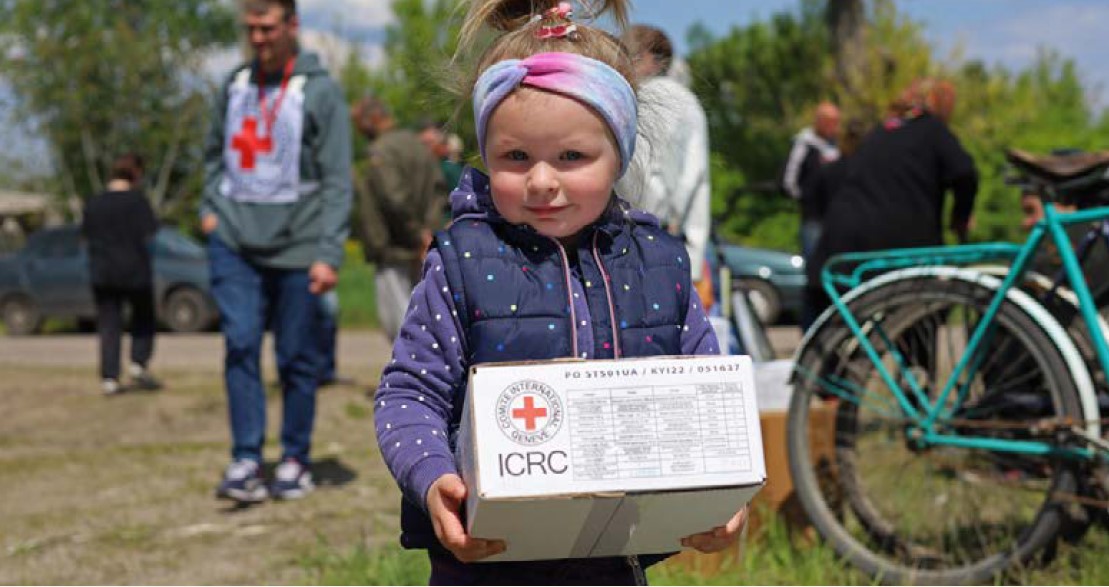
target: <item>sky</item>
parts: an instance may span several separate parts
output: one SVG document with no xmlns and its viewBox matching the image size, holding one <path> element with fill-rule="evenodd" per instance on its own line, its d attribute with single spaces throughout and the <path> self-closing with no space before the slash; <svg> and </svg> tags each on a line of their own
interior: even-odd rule
<svg viewBox="0 0 1109 587">
<path fill-rule="evenodd" d="M 1075 60 L 1090 89 L 1109 88 L 1109 45 L 1105 40 L 1105 31 L 1109 24 L 1109 0 L 895 0 L 898 11 L 923 25 L 926 36 L 943 58 L 959 47 L 966 58 L 1019 69 L 1031 63 L 1041 48 L 1051 48 Z M 633 0 L 632 21 L 659 26 L 669 34 L 680 54 L 687 50 L 686 36 L 691 26 L 699 22 L 715 35 L 725 35 L 731 28 L 764 19 L 776 12 L 799 10 L 801 0 Z M 381 58 L 376 48 L 383 37 L 383 27 L 390 22 L 389 0 L 301 0 L 302 19 L 306 28 L 323 33 L 335 33 L 363 44 L 362 53 L 371 59 Z"/>
<path fill-rule="evenodd" d="M 1019 69 L 1031 64 L 1040 50 L 1048 47 L 1075 61 L 1094 105 L 1109 103 L 1109 48 L 1104 32 L 1109 23 L 1109 0 L 894 0 L 899 12 L 920 23 L 928 40 L 937 50 L 936 55 L 944 59 L 959 48 L 964 58 Z M 326 63 L 337 65 L 353 44 L 368 64 L 379 64 L 384 57 L 381 48 L 385 27 L 392 22 L 391 0 L 299 0 L 304 45 L 321 53 Z M 633 0 L 632 22 L 658 25 L 670 35 L 680 55 L 687 51 L 686 36 L 691 26 L 701 22 L 714 35 L 723 36 L 734 27 L 765 19 L 776 12 L 800 10 L 800 0 Z M 24 146 L 25 158 L 43 161 L 41 146 L 15 126 L 0 130 L 0 144 Z M 207 67 L 214 79 L 220 79 L 240 57 L 233 49 L 212 56 Z M 0 111 L 6 90 L 0 82 Z"/>
</svg>

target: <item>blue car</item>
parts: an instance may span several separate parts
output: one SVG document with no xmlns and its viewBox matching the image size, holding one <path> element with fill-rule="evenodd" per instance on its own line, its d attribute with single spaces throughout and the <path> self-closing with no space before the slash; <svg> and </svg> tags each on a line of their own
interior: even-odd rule
<svg viewBox="0 0 1109 587">
<path fill-rule="evenodd" d="M 781 251 L 747 247 L 721 241 L 719 245 L 721 255 L 731 272 L 734 285 L 746 289 L 752 308 L 764 325 L 776 324 L 787 315 L 797 319 L 800 315 L 803 292 L 806 282 L 804 261 L 800 255 Z"/>
<path fill-rule="evenodd" d="M 89 278 L 87 250 L 77 225 L 67 225 L 43 229 L 31 235 L 21 250 L 0 259 L 0 314 L 9 335 L 25 335 L 37 332 L 45 318 L 54 317 L 93 321 L 96 315 Z M 153 246 L 156 312 L 159 319 L 170 331 L 193 332 L 212 328 L 218 317 L 218 311 L 209 293 L 208 265 L 204 248 L 195 241 L 173 228 L 161 227 L 156 235 Z"/>
</svg>

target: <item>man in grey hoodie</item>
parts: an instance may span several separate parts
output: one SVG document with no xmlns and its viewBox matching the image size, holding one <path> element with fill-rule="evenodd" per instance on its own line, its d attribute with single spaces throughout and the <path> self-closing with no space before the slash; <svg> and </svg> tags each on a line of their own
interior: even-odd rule
<svg viewBox="0 0 1109 587">
<path fill-rule="evenodd" d="M 316 341 L 316 297 L 336 286 L 351 206 L 350 172 L 350 127 L 343 95 L 313 54 L 300 51 L 297 40 L 299 25 L 295 0 L 245 0 L 242 19 L 255 59 L 233 71 L 219 96 L 205 150 L 206 180 L 200 214 L 203 231 L 208 235 L 212 293 L 218 303 L 225 342 L 225 375 L 232 439 L 231 459 L 216 494 L 239 502 L 258 502 L 270 495 L 283 500 L 301 497 L 313 488 L 309 460 L 320 359 Z M 262 479 L 262 449 L 266 427 L 266 399 L 259 366 L 263 335 L 268 324 L 273 328 L 278 369 L 283 390 L 282 457 L 271 487 Z"/>
</svg>

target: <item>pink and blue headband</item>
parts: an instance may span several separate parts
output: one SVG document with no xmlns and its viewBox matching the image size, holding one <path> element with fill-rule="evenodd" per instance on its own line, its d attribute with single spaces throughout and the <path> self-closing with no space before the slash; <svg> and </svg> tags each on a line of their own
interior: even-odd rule
<svg viewBox="0 0 1109 587">
<path fill-rule="evenodd" d="M 514 59 L 497 62 L 484 71 L 475 84 L 473 102 L 478 144 L 483 160 L 486 160 L 485 137 L 490 116 L 499 104 L 520 85 L 541 89 L 571 97 L 589 106 L 601 115 L 613 132 L 621 154 L 620 176 L 626 171 L 634 152 L 637 120 L 635 95 L 633 89 L 623 76 L 612 67 L 600 61 L 573 53 L 549 52 L 536 54 L 522 60 Z"/>
</svg>

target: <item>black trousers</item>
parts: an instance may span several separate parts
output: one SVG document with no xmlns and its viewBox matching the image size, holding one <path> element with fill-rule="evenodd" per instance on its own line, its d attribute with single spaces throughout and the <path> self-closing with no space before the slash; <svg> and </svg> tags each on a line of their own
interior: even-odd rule
<svg viewBox="0 0 1109 587">
<path fill-rule="evenodd" d="M 153 353 L 155 329 L 154 295 L 152 287 L 128 289 L 94 286 L 93 290 L 97 313 L 97 323 L 100 346 L 100 371 L 102 379 L 119 379 L 120 371 L 121 338 L 123 322 L 123 304 L 128 304 L 131 311 L 130 331 L 131 335 L 131 361 L 145 368 Z"/>
<path fill-rule="evenodd" d="M 609 557 L 586 559 L 571 559 L 532 561 L 482 563 L 464 564 L 450 555 L 430 553 L 431 573 L 429 581 L 430 586 L 443 585 L 518 585 L 646 585 L 645 580 L 640 581 L 625 557 Z"/>
</svg>

